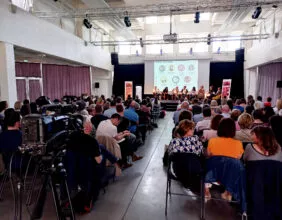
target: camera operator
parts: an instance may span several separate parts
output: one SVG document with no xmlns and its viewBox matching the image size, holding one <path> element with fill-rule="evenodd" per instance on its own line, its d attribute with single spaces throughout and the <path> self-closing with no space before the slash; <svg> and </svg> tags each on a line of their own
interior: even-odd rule
<svg viewBox="0 0 282 220">
<path fill-rule="evenodd" d="M 6 128 L 0 135 L 0 152 L 3 156 L 4 163 L 6 166 L 9 162 L 11 155 L 18 150 L 18 147 L 21 146 L 22 142 L 22 133 L 20 130 L 20 114 L 12 109 L 7 109 L 5 112 L 5 117 L 4 121 Z"/>
</svg>

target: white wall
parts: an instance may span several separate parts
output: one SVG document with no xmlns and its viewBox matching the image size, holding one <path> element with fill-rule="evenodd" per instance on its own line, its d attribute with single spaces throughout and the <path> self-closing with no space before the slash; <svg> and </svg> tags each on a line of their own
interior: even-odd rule
<svg viewBox="0 0 282 220">
<path fill-rule="evenodd" d="M 91 45 L 86 47 L 83 40 L 42 19 L 40 19 L 22 10 L 18 9 L 15 14 L 11 13 L 9 9 L 9 3 L 6 1 L 0 1 L 0 41 L 6 42 L 25 48 L 33 50 L 52 55 L 87 65 L 93 66 L 111 71 L 112 67 L 110 61 L 110 54 L 102 50 Z"/>
<path fill-rule="evenodd" d="M 245 65 L 245 69 L 253 68 L 257 66 L 265 64 L 282 58 L 282 32 L 280 32 L 278 38 L 275 38 L 275 36 L 271 36 L 270 38 L 266 40 L 262 40 L 259 44 L 255 44 L 252 48 L 247 51 L 246 52 L 245 60 L 246 59 Z"/>
<path fill-rule="evenodd" d="M 108 97 L 111 97 L 112 93 L 112 88 L 113 82 L 112 71 L 109 71 L 97 68 L 93 68 L 91 69 L 92 75 L 92 93 L 99 96 L 101 95 L 105 95 L 106 99 Z M 99 88 L 97 89 L 95 89 L 95 82 L 99 82 Z"/>
</svg>

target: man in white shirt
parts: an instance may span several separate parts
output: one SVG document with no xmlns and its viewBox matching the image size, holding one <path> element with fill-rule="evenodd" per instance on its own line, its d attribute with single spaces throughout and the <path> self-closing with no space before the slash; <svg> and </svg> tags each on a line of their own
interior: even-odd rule
<svg viewBox="0 0 282 220">
<path fill-rule="evenodd" d="M 211 117 L 211 109 L 208 107 L 207 107 L 203 109 L 203 115 L 204 119 L 203 120 L 198 122 L 195 129 L 197 130 L 195 131 L 200 131 L 210 129 Z"/>
<path fill-rule="evenodd" d="M 117 126 L 119 123 L 121 116 L 118 114 L 116 113 L 112 115 L 110 119 L 102 121 L 100 123 L 97 128 L 96 135 L 97 136 L 108 136 L 112 137 L 116 140 L 119 141 L 123 139 L 125 137 L 130 135 L 130 133 L 129 131 L 125 131 L 118 133 L 117 130 Z"/>
<path fill-rule="evenodd" d="M 132 166 L 132 164 L 128 164 L 127 157 L 127 156 L 131 156 L 133 162 L 139 160 L 143 158 L 138 156 L 134 153 L 135 149 L 133 149 L 132 142 L 130 138 L 131 133 L 127 130 L 124 131 L 119 133 L 117 131 L 117 125 L 119 124 L 121 116 L 117 113 L 116 113 L 111 116 L 111 119 L 105 120 L 100 122 L 100 124 L 99 124 L 96 132 L 96 136 L 108 136 L 112 137 L 119 143 L 122 155 L 123 168 L 127 168 L 131 166 Z M 125 138 L 125 137 L 130 137 L 126 139 Z"/>
</svg>

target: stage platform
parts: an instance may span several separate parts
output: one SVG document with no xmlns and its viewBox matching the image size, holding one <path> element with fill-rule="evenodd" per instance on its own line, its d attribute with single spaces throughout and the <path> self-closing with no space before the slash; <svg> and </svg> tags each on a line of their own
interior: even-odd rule
<svg viewBox="0 0 282 220">
<path fill-rule="evenodd" d="M 169 111 L 176 111 L 177 107 L 179 103 L 179 101 L 177 100 L 162 100 L 160 101 L 161 105 L 161 106 L 164 110 Z"/>
</svg>

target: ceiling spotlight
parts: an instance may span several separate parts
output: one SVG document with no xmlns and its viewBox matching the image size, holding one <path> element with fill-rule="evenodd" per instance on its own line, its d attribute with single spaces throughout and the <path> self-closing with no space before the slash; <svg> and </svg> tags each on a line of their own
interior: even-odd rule
<svg viewBox="0 0 282 220">
<path fill-rule="evenodd" d="M 252 16 L 252 19 L 257 19 L 260 15 L 262 11 L 262 8 L 261 7 L 257 7 Z"/>
<path fill-rule="evenodd" d="M 200 12 L 196 12 L 195 14 L 195 18 L 194 23 L 200 23 Z"/>
<path fill-rule="evenodd" d="M 144 45 L 143 40 L 144 39 L 140 38 L 140 45 L 143 49 Z"/>
<path fill-rule="evenodd" d="M 274 9 L 278 8 L 278 5 L 273 5 L 272 8 Z"/>
<path fill-rule="evenodd" d="M 86 17 L 83 21 L 83 25 L 84 24 L 86 28 L 91 29 L 92 27 L 92 25 Z"/>
<path fill-rule="evenodd" d="M 207 41 L 207 45 L 210 45 L 211 43 L 211 34 L 208 34 Z"/>
<path fill-rule="evenodd" d="M 131 22 L 129 16 L 125 16 L 124 18 L 124 22 L 126 26 L 127 27 L 131 27 Z"/>
<path fill-rule="evenodd" d="M 193 55 L 193 48 L 191 46 L 189 53 L 191 55 Z"/>
</svg>

